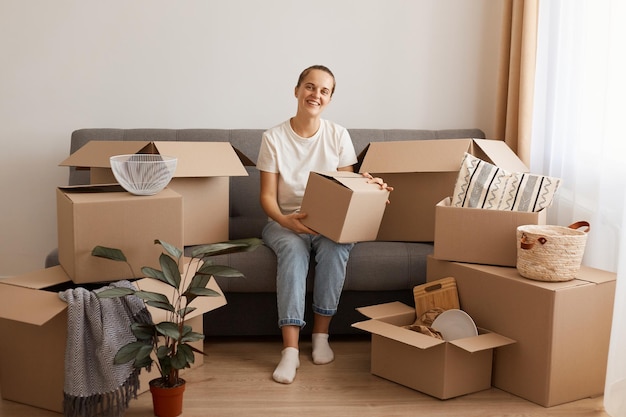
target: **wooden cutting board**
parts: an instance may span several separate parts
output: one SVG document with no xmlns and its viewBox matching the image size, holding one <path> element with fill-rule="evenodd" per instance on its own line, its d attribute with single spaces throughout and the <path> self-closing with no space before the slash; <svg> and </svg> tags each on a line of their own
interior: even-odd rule
<svg viewBox="0 0 626 417">
<path fill-rule="evenodd" d="M 447 277 L 414 287 L 413 291 L 416 311 L 416 316 L 419 317 L 425 312 L 434 308 L 441 308 L 445 310 L 452 309 L 459 309 L 460 306 L 456 282 L 454 277 Z"/>
</svg>

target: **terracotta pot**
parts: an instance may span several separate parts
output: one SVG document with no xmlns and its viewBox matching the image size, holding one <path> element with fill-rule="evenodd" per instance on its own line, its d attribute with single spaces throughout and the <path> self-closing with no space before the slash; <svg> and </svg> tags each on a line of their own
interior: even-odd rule
<svg viewBox="0 0 626 417">
<path fill-rule="evenodd" d="M 154 415 L 158 417 L 176 417 L 182 414 L 183 398 L 186 382 L 181 379 L 182 383 L 178 386 L 170 388 L 171 387 L 161 387 L 158 383 L 160 379 L 154 379 L 149 382 L 153 403 Z"/>
</svg>

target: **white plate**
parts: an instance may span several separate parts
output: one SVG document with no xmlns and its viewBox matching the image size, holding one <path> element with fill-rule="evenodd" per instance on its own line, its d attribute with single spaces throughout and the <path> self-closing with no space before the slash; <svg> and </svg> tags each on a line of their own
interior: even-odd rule
<svg viewBox="0 0 626 417">
<path fill-rule="evenodd" d="M 477 328 L 472 318 L 464 311 L 457 309 L 451 309 L 445 311 L 435 318 L 431 327 L 441 332 L 444 340 L 449 341 L 478 335 Z"/>
</svg>

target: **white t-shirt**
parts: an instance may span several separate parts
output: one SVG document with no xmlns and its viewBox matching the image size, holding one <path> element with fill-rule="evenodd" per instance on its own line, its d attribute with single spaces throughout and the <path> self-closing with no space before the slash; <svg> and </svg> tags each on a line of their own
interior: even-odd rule
<svg viewBox="0 0 626 417">
<path fill-rule="evenodd" d="M 310 171 L 322 172 L 329 171 L 335 171 L 339 168 L 355 164 L 357 159 L 353 144 L 347 129 L 330 121 L 322 119 L 319 129 L 312 138 L 302 138 L 294 132 L 288 120 L 264 132 L 256 166 L 258 170 L 274 173 L 279 173 L 278 194 L 278 204 L 284 215 L 299 210 Z"/>
</svg>

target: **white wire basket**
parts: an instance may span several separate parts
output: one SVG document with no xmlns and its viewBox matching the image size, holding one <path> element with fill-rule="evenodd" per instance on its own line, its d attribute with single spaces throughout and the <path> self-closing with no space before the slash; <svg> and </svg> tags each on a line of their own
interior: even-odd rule
<svg viewBox="0 0 626 417">
<path fill-rule="evenodd" d="M 128 154 L 126 155 L 118 155 L 110 157 L 110 163 L 114 176 L 121 186 L 127 191 L 136 195 L 152 195 L 156 194 L 165 188 L 171 180 L 176 169 L 177 161 L 176 157 L 167 156 L 156 154 Z"/>
</svg>

